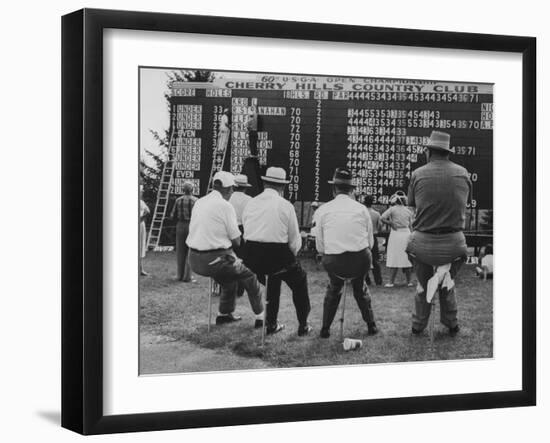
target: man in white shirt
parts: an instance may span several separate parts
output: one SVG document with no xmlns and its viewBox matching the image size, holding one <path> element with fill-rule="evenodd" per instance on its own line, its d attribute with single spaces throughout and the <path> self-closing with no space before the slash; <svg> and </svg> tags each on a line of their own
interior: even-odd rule
<svg viewBox="0 0 550 443">
<path fill-rule="evenodd" d="M 229 200 L 235 210 L 238 226 L 241 233 L 243 233 L 242 218 L 242 214 L 246 205 L 252 198 L 244 192 L 252 186 L 248 182 L 248 177 L 243 174 L 237 174 L 235 177 L 235 184 L 234 191 Z M 234 251 L 238 257 L 242 259 L 242 252 L 243 242 L 241 237 L 241 245 L 238 247 L 234 247 Z M 240 297 L 244 294 L 244 287 L 238 283 L 237 296 Z"/>
<path fill-rule="evenodd" d="M 234 191 L 229 200 L 235 210 L 238 225 L 241 232 L 243 231 L 242 226 L 242 214 L 246 205 L 253 198 L 245 193 L 247 189 L 252 186 L 248 183 L 248 177 L 243 174 L 239 174 L 235 176 L 235 186 Z"/>
<path fill-rule="evenodd" d="M 355 187 L 351 173 L 347 169 L 337 168 L 334 174 L 333 180 L 327 183 L 333 185 L 334 199 L 321 206 L 316 213 L 316 246 L 318 251 L 322 256 L 322 263 L 328 273 L 329 281 L 324 301 L 323 316 L 323 323 L 320 336 L 327 339 L 330 335 L 330 328 L 338 308 L 345 279 L 352 278 L 353 294 L 363 318 L 367 325 L 369 336 L 378 332 L 373 315 L 370 296 L 364 286 L 364 277 L 371 264 L 371 254 L 370 249 L 374 243 L 372 224 L 367 208 L 353 199 L 352 194 Z"/>
<path fill-rule="evenodd" d="M 254 273 L 243 264 L 236 256 L 232 248 L 240 245 L 241 233 L 238 227 L 234 208 L 228 201 L 233 191 L 234 177 L 230 172 L 220 171 L 213 176 L 213 189 L 210 193 L 196 201 L 192 212 L 187 243 L 190 249 L 189 259 L 192 270 L 197 274 L 210 277 L 220 284 L 221 290 L 218 315 L 216 319 L 216 324 L 230 323 L 242 319 L 234 314 L 237 284 L 242 284 L 247 292 L 252 309 L 256 316 L 255 327 L 263 327 L 263 306 L 261 298 L 261 288 Z"/>
<path fill-rule="evenodd" d="M 266 317 L 266 334 L 272 334 L 280 331 L 285 327 L 277 321 L 279 305 L 281 282 L 285 282 L 291 290 L 299 325 L 298 332 L 299 336 L 307 335 L 313 329 L 307 323 L 310 307 L 307 279 L 307 275 L 295 258 L 301 247 L 302 242 L 296 214 L 293 205 L 282 197 L 285 185 L 290 182 L 286 179 L 286 173 L 283 168 L 270 167 L 262 178 L 264 185 L 264 191 L 249 202 L 243 213 L 243 221 L 245 244 L 245 262 L 249 268 L 262 278 L 268 275 Z"/>
</svg>

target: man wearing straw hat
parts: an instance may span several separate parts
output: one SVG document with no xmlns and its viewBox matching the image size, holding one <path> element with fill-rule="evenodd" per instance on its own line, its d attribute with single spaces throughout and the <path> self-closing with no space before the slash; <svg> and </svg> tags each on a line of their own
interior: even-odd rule
<svg viewBox="0 0 550 443">
<path fill-rule="evenodd" d="M 361 313 L 363 319 L 367 325 L 369 336 L 378 332 L 374 319 L 370 297 L 365 289 L 364 277 L 370 267 L 372 258 L 370 249 L 374 243 L 373 231 L 371 218 L 366 207 L 354 200 L 352 196 L 355 186 L 352 175 L 347 169 L 337 168 L 334 173 L 333 179 L 327 182 L 333 186 L 334 199 L 321 206 L 316 213 L 316 244 L 317 250 L 322 256 L 322 263 L 328 274 L 329 280 L 324 301 L 323 314 L 323 323 L 320 336 L 327 339 L 330 335 L 330 327 L 335 316 L 341 298 L 344 279 L 352 278 L 353 294 Z"/>
<path fill-rule="evenodd" d="M 198 198 L 192 195 L 193 183 L 186 181 L 183 185 L 183 195 L 176 199 L 171 214 L 171 218 L 177 222 L 176 227 L 176 244 L 177 266 L 177 279 L 184 282 L 192 282 L 196 281 L 192 277 L 190 267 L 188 261 L 188 248 L 186 244 L 187 237 L 189 233 L 189 224 L 193 207 Z"/>
<path fill-rule="evenodd" d="M 281 285 L 282 280 L 288 285 L 292 292 L 292 299 L 295 307 L 299 325 L 298 330 L 298 336 L 308 335 L 312 329 L 306 321 L 310 311 L 307 276 L 297 260 L 296 256 L 302 245 L 302 241 L 296 214 L 294 207 L 291 203 L 283 198 L 284 187 L 290 182 L 286 178 L 286 173 L 284 169 L 276 167 L 268 167 L 266 175 L 261 177 L 264 183 L 264 191 L 249 202 L 243 213 L 243 220 L 245 244 L 245 262 L 258 276 L 268 276 L 267 289 L 266 324 L 266 334 L 273 334 L 282 330 L 285 326 L 277 322 Z"/>
<path fill-rule="evenodd" d="M 428 323 L 431 309 L 430 301 L 439 286 L 441 321 L 449 330 L 450 335 L 454 336 L 459 330 L 457 315 L 458 308 L 454 288 L 454 279 L 466 256 L 467 248 L 464 233 L 466 208 L 471 191 L 471 183 L 467 169 L 449 160 L 450 153 L 454 152 L 450 145 L 450 134 L 433 130 L 426 145 L 427 164 L 415 170 L 412 174 L 408 192 L 408 205 L 417 208 L 413 226 L 413 232 L 410 237 L 407 250 L 414 264 L 418 282 L 412 326 L 412 332 L 417 335 L 424 330 Z"/>
<path fill-rule="evenodd" d="M 242 215 L 245 207 L 252 198 L 244 192 L 252 186 L 248 182 L 248 177 L 243 174 L 237 174 L 235 177 L 235 184 L 234 191 L 229 200 L 235 210 L 239 228 L 243 233 Z"/>
<path fill-rule="evenodd" d="M 247 292 L 252 309 L 256 317 L 255 326 L 260 328 L 263 324 L 263 304 L 261 298 L 261 288 L 254 273 L 243 264 L 236 256 L 232 248 L 240 246 L 241 236 L 233 207 L 228 201 L 232 193 L 235 182 L 233 174 L 225 171 L 218 171 L 213 178 L 213 190 L 205 196 L 197 200 L 193 209 L 189 229 L 187 244 L 190 248 L 189 259 L 192 270 L 200 275 L 210 277 L 220 284 L 221 290 L 218 315 L 215 322 L 219 325 L 236 321 L 242 318 L 233 314 L 236 302 L 236 290 L 237 284 L 241 284 Z"/>
</svg>

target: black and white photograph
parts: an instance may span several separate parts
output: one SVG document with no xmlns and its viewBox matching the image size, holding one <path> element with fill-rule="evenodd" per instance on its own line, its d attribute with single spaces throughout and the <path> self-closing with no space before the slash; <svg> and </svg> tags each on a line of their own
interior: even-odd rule
<svg viewBox="0 0 550 443">
<path fill-rule="evenodd" d="M 353 77 L 301 73 L 229 71 L 202 67 L 138 66 L 139 197 L 136 201 L 139 229 L 139 370 L 140 376 L 197 372 L 236 371 L 481 359 L 493 359 L 493 277 L 494 273 L 493 220 L 494 87 L 493 83 L 440 79 Z"/>
</svg>

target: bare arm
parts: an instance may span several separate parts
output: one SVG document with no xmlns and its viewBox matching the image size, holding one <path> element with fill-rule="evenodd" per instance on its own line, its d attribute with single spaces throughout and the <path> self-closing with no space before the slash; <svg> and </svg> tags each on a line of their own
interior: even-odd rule
<svg viewBox="0 0 550 443">
<path fill-rule="evenodd" d="M 386 225 L 390 225 L 392 224 L 391 215 L 391 207 L 390 207 L 382 214 L 380 218 L 380 222 Z"/>
<path fill-rule="evenodd" d="M 324 254 L 324 242 L 323 231 L 321 221 L 319 217 L 318 216 L 314 219 L 316 220 L 315 228 L 316 226 L 315 235 L 315 239 L 317 252 L 320 254 Z M 320 214 L 316 211 L 316 215 Z"/>
<path fill-rule="evenodd" d="M 372 219 L 370 216 L 369 212 L 365 207 L 364 211 L 367 221 L 367 227 L 368 233 L 367 231 L 368 239 L 368 245 L 371 250 L 375 242 L 373 231 L 374 233 L 373 223 Z"/>
<path fill-rule="evenodd" d="M 302 241 L 298 224 L 296 213 L 293 206 L 290 203 L 289 211 L 288 234 L 288 240 L 289 246 L 294 255 L 297 255 L 302 245 Z"/>
</svg>

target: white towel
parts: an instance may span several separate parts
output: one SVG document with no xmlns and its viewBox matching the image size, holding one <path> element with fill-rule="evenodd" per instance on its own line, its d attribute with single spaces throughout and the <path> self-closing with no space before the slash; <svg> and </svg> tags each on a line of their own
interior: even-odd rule
<svg viewBox="0 0 550 443">
<path fill-rule="evenodd" d="M 440 284 L 443 289 L 451 290 L 454 286 L 454 282 L 450 274 L 451 263 L 446 264 L 435 267 L 435 271 L 433 276 L 428 280 L 427 286 L 426 299 L 429 304 L 432 300 Z"/>
</svg>

